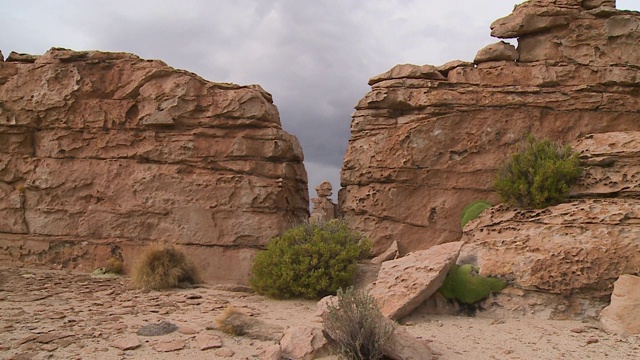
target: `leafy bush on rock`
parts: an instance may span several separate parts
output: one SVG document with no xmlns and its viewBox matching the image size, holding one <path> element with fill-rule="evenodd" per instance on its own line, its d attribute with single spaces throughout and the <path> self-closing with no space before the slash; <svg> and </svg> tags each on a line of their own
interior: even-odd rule
<svg viewBox="0 0 640 360">
<path fill-rule="evenodd" d="M 134 285 L 143 289 L 158 290 L 178 287 L 186 283 L 193 284 L 199 282 L 199 278 L 195 266 L 189 261 L 184 253 L 176 247 L 169 245 L 154 245 L 147 248 L 135 264 L 132 270 L 131 279 Z"/>
<path fill-rule="evenodd" d="M 271 239 L 267 245 L 267 249 L 258 253 L 255 258 L 252 271 L 251 285 L 258 292 L 272 297 L 279 298 L 303 297 L 313 299 L 336 293 L 339 288 L 347 287 L 355 274 L 358 260 L 367 255 L 371 246 L 370 242 L 357 233 L 350 230 L 344 221 L 338 220 L 332 220 L 327 222 L 307 223 L 293 227 L 287 231 L 281 236 Z"/>
<path fill-rule="evenodd" d="M 324 321 L 324 328 L 329 337 L 334 340 L 334 345 L 341 354 L 348 360 L 360 360 L 379 359 L 383 358 L 383 349 L 395 330 L 394 323 L 388 320 L 381 314 L 373 297 L 363 291 L 357 291 L 351 287 L 346 290 L 339 289 L 337 293 L 337 301 L 328 305 Z"/>
<path fill-rule="evenodd" d="M 572 150 L 570 146 L 561 146 L 548 140 L 536 140 L 533 135 L 528 135 L 521 150 L 513 155 L 500 171 L 494 184 L 494 188 L 504 202 L 523 208 L 542 208 L 563 202 L 568 196 L 571 187 L 578 179 L 582 173 L 578 154 Z"/>
<path fill-rule="evenodd" d="M 457 300 L 464 304 L 473 304 L 487 297 L 492 292 L 499 292 L 507 286 L 506 282 L 500 279 L 496 278 L 487 277 L 479 275 L 479 269 L 471 264 L 465 264 L 461 266 L 455 264 L 448 273 L 443 284 L 439 290 L 445 298 Z"/>
<path fill-rule="evenodd" d="M 484 200 L 477 200 L 465 206 L 462 212 L 461 221 L 461 227 L 463 228 L 468 222 L 477 218 L 484 210 L 493 206 L 492 204 Z"/>
</svg>

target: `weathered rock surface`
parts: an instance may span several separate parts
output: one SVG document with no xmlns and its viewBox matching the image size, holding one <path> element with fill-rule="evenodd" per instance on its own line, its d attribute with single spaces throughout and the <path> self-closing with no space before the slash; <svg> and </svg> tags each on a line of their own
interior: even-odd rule
<svg viewBox="0 0 640 360">
<path fill-rule="evenodd" d="M 382 314 L 392 319 L 399 319 L 407 315 L 426 300 L 441 287 L 450 268 L 456 262 L 463 242 L 453 242 L 432 247 L 427 250 L 417 251 L 399 259 L 383 262 L 376 281 L 372 285 L 369 293 L 375 299 Z"/>
<path fill-rule="evenodd" d="M 599 319 L 602 327 L 606 332 L 627 336 L 640 334 L 640 314 L 637 309 L 640 308 L 640 277 L 632 275 L 622 275 L 614 284 L 614 289 L 611 298 L 611 304 L 601 311 Z"/>
<path fill-rule="evenodd" d="M 479 218 L 469 223 L 462 238 L 465 243 L 460 254 L 460 261 L 479 265 L 481 274 L 500 277 L 509 280 L 515 287 L 564 295 L 607 296 L 611 293 L 614 281 L 622 274 L 640 272 L 640 200 L 636 199 L 587 199 L 555 206 L 540 210 L 518 210 L 501 205 L 484 211 Z"/>
<path fill-rule="evenodd" d="M 154 242 L 179 243 L 199 267 L 206 281 L 247 282 L 252 256 L 270 238 L 308 217 L 308 196 L 302 150 L 296 138 L 282 130 L 277 108 L 273 105 L 271 95 L 256 85 L 245 86 L 209 82 L 189 72 L 174 69 L 157 60 L 148 61 L 131 54 L 90 51 L 78 52 L 54 48 L 42 56 L 30 58 L 14 55 L 0 65 L 0 260 L 27 263 L 45 263 L 93 270 L 111 256 L 123 256 L 126 269 L 133 262 L 141 246 Z"/>
<path fill-rule="evenodd" d="M 321 329 L 317 328 L 297 326 L 286 329 L 280 341 L 281 352 L 281 356 L 287 359 L 298 360 L 309 360 L 329 354 L 329 350 L 328 344 L 323 334 Z"/>
<path fill-rule="evenodd" d="M 612 1 L 532 0 L 517 7 L 513 15 L 494 24 L 494 34 L 503 37 L 518 36 L 518 60 L 484 62 L 474 66 L 458 62 L 440 68 L 445 78 L 416 76 L 417 71 L 391 71 L 373 78 L 371 91 L 357 104 L 351 125 L 351 136 L 341 173 L 340 210 L 351 226 L 374 240 L 374 252 L 379 255 L 397 239 L 401 254 L 460 239 L 460 215 L 464 206 L 475 200 L 498 201 L 492 190 L 493 179 L 502 161 L 517 148 L 526 132 L 561 142 L 572 142 L 585 135 L 617 131 L 639 131 L 640 35 L 636 25 L 640 20 L 640 13 L 612 9 Z"/>
<path fill-rule="evenodd" d="M 519 56 L 518 52 L 514 46 L 503 41 L 488 45 L 479 51 L 474 59 L 474 63 L 477 64 L 488 62 L 497 61 L 514 61 L 518 60 Z"/>
</svg>

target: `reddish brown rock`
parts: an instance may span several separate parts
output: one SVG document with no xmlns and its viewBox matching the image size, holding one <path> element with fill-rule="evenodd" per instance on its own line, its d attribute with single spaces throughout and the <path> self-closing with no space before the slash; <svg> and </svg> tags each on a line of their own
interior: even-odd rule
<svg viewBox="0 0 640 360">
<path fill-rule="evenodd" d="M 423 79 L 444 80 L 446 79 L 435 66 L 429 65 L 424 65 L 420 66 L 411 64 L 401 64 L 393 67 L 393 68 L 386 72 L 373 77 L 369 81 L 369 85 L 373 85 L 386 80 L 399 79 Z"/>
<path fill-rule="evenodd" d="M 170 352 L 182 350 L 185 346 L 186 345 L 184 340 L 174 340 L 172 341 L 163 341 L 156 343 L 153 347 L 156 351 L 161 352 Z"/>
<path fill-rule="evenodd" d="M 488 45 L 480 50 L 478 52 L 474 59 L 474 63 L 477 64 L 488 62 L 499 61 L 509 61 L 513 62 L 518 60 L 519 56 L 518 52 L 514 46 L 503 41 Z"/>
<path fill-rule="evenodd" d="M 601 311 L 599 318 L 602 329 L 609 333 L 619 334 L 625 336 L 636 335 L 640 334 L 640 315 L 637 310 L 640 305 L 640 277 L 629 275 L 622 275 L 614 284 L 614 289 L 611 297 L 611 301 L 610 305 Z"/>
<path fill-rule="evenodd" d="M 157 60 L 147 61 L 131 54 L 90 51 L 77 52 L 55 48 L 30 62 L 16 57 L 0 66 L 0 154 L 0 259 L 25 263 L 42 262 L 93 269 L 113 255 L 122 255 L 126 269 L 134 262 L 141 246 L 156 242 L 183 244 L 185 251 L 199 267 L 206 280 L 246 283 L 249 275 L 252 256 L 271 237 L 308 218 L 308 196 L 302 150 L 296 138 L 282 130 L 277 109 L 268 93 L 256 85 L 245 86 L 209 82 L 189 72 L 174 69 Z"/>
<path fill-rule="evenodd" d="M 378 274 L 378 278 L 372 285 L 369 293 L 375 299 L 382 314 L 392 319 L 399 319 L 407 315 L 414 309 L 421 304 L 440 288 L 450 268 L 456 262 L 463 242 L 454 242 L 435 246 L 427 250 L 413 252 L 404 257 L 394 260 L 384 262 Z"/>
<path fill-rule="evenodd" d="M 198 348 L 202 351 L 217 348 L 221 348 L 223 344 L 222 345 L 222 340 L 219 336 L 215 335 L 202 334 L 198 334 L 195 338 Z"/>
<path fill-rule="evenodd" d="M 125 350 L 132 350 L 138 348 L 141 344 L 138 338 L 135 334 L 132 334 L 132 335 L 114 340 L 111 344 L 111 346 L 119 349 L 124 351 Z"/>
<path fill-rule="evenodd" d="M 620 274 L 635 273 L 640 266 L 640 229 L 637 225 L 640 220 L 640 199 L 589 199 L 559 205 L 540 210 L 521 210 L 500 206 L 485 210 L 478 219 L 467 224 L 463 238 L 464 244 L 459 257 L 479 266 L 481 274 L 508 279 L 511 284 L 520 288 L 564 295 L 579 295 L 589 297 L 606 296 L 611 293 L 613 284 Z"/>
<path fill-rule="evenodd" d="M 640 109 L 637 85 L 640 81 L 640 32 L 632 30 L 640 19 L 640 13 L 605 9 L 613 3 L 606 1 L 552 0 L 532 0 L 517 7 L 512 18 L 500 26 L 501 36 L 513 31 L 518 38 L 519 61 L 491 61 L 472 66 L 446 66 L 446 81 L 415 77 L 383 76 L 357 104 L 351 125 L 351 136 L 342 168 L 339 208 L 349 225 L 373 239 L 375 255 L 380 254 L 396 240 L 401 254 L 460 239 L 462 232 L 459 225 L 462 208 L 472 201 L 483 199 L 496 203 L 500 201 L 491 188 L 499 166 L 518 146 L 526 133 L 568 144 L 588 134 L 611 132 L 640 131 L 637 115 Z M 613 183 L 621 184 L 623 174 L 611 174 Z M 603 183 L 596 189 L 580 191 L 606 191 Z M 567 16 L 570 25 L 557 24 Z M 619 185 L 620 195 L 626 191 Z M 625 182 L 636 181 L 626 177 Z"/>
<path fill-rule="evenodd" d="M 288 359 L 297 360 L 310 360 L 328 354 L 328 344 L 321 330 L 322 329 L 298 326 L 294 326 L 286 329 L 280 341 L 280 346 L 282 351 L 281 356 Z"/>
</svg>

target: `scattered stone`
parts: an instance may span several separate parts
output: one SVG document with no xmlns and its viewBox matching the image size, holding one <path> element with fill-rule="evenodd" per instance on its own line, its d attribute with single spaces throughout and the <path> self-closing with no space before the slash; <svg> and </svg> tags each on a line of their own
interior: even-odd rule
<svg viewBox="0 0 640 360">
<path fill-rule="evenodd" d="M 171 341 L 164 341 L 156 343 L 153 347 L 156 351 L 161 352 L 171 352 L 175 351 L 182 350 L 185 346 L 186 345 L 184 340 L 175 340 Z"/>
<path fill-rule="evenodd" d="M 194 337 L 199 349 L 203 351 L 216 348 L 221 348 L 223 344 L 222 345 L 222 340 L 219 336 L 215 335 L 203 334 L 199 334 Z"/>
<path fill-rule="evenodd" d="M 220 348 L 215 351 L 214 354 L 219 357 L 229 358 L 234 356 L 235 354 L 235 352 L 229 348 L 225 347 L 221 348 Z"/>
<path fill-rule="evenodd" d="M 138 348 L 141 344 L 137 336 L 133 334 L 129 335 L 129 336 L 121 338 L 115 340 L 110 344 L 111 346 L 124 351 L 127 350 L 132 350 Z"/>
<path fill-rule="evenodd" d="M 18 347 L 26 343 L 34 340 L 38 338 L 38 335 L 32 334 L 34 335 L 29 335 L 21 339 L 16 342 L 15 346 Z"/>
<path fill-rule="evenodd" d="M 187 294 L 185 298 L 189 300 L 191 300 L 202 299 L 202 295 L 198 294 Z"/>
<path fill-rule="evenodd" d="M 52 352 L 59 348 L 59 345 L 55 344 L 45 344 L 40 347 L 43 351 Z"/>
<path fill-rule="evenodd" d="M 198 332 L 194 329 L 190 327 L 184 326 L 182 326 L 178 328 L 178 332 L 184 335 L 193 335 L 197 333 Z"/>
<path fill-rule="evenodd" d="M 369 293 L 376 301 L 383 315 L 392 319 L 399 319 L 407 315 L 427 299 L 442 286 L 447 273 L 451 267 L 456 262 L 463 242 L 454 242 L 436 246 L 431 249 L 413 252 L 402 258 L 382 263 L 377 280 L 373 283 Z"/>
<path fill-rule="evenodd" d="M 508 43 L 502 41 L 492 44 L 488 45 L 482 49 L 478 51 L 474 60 L 474 63 L 477 64 L 488 62 L 497 61 L 515 61 L 519 59 L 519 54 L 516 48 L 512 45 Z"/>
<path fill-rule="evenodd" d="M 323 334 L 322 329 L 299 326 L 294 326 L 286 329 L 280 341 L 280 345 L 282 352 L 282 357 L 289 359 L 300 359 L 309 360 L 326 355 L 328 355 L 329 349 L 328 343 Z"/>
<path fill-rule="evenodd" d="M 166 321 L 162 321 L 159 323 L 146 325 L 140 328 L 137 332 L 138 335 L 145 336 L 159 336 L 168 334 L 178 330 L 178 326 L 172 323 Z"/>
<path fill-rule="evenodd" d="M 585 329 L 583 328 L 574 328 L 570 329 L 571 332 L 576 333 L 581 333 L 585 331 Z"/>
<path fill-rule="evenodd" d="M 636 335 L 640 334 L 640 315 L 638 315 L 638 309 L 640 309 L 640 277 L 632 275 L 622 275 L 615 282 L 610 305 L 603 309 L 600 314 L 599 320 L 603 330 L 607 332 L 624 336 Z"/>
<path fill-rule="evenodd" d="M 594 344 L 599 342 L 599 339 L 597 338 L 589 338 L 588 340 L 587 338 L 586 344 Z"/>
</svg>

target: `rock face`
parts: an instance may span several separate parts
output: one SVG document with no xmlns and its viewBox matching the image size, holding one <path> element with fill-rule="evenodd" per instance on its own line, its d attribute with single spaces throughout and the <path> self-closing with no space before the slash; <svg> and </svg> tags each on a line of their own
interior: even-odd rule
<svg viewBox="0 0 640 360">
<path fill-rule="evenodd" d="M 637 310 L 640 305 L 640 277 L 629 275 L 623 275 L 615 282 L 613 292 L 611 298 L 611 304 L 600 312 L 600 323 L 605 331 L 626 336 L 640 334 L 640 315 Z"/>
<path fill-rule="evenodd" d="M 460 254 L 461 261 L 477 264 L 483 275 L 497 276 L 511 281 L 515 287 L 565 295 L 573 294 L 599 297 L 608 296 L 611 292 L 614 281 L 622 274 L 635 274 L 640 272 L 640 199 L 640 132 L 615 132 L 589 135 L 575 142 L 573 148 L 580 153 L 581 159 L 586 167 L 579 185 L 573 188 L 573 195 L 585 199 L 538 210 L 521 210 L 500 206 L 485 210 L 478 218 L 467 224 L 462 240 L 466 242 Z"/>
<path fill-rule="evenodd" d="M 200 269 L 205 280 L 246 282 L 254 253 L 271 237 L 308 218 L 308 196 L 302 150 L 296 138 L 282 130 L 277 109 L 268 93 L 256 85 L 245 86 L 209 82 L 189 72 L 174 69 L 157 60 L 149 61 L 127 53 L 81 52 L 53 48 L 43 56 L 12 56 L 0 65 L 0 246 L 0 260 L 86 268 L 99 266 L 110 257 L 124 257 L 125 268 L 130 266 L 142 246 L 154 242 L 179 243 Z"/>
<path fill-rule="evenodd" d="M 357 104 L 351 125 L 351 137 L 341 173 L 340 210 L 352 227 L 364 233 L 374 241 L 374 252 L 381 253 L 396 239 L 401 254 L 460 239 L 460 218 L 463 207 L 474 200 L 498 201 L 491 188 L 498 167 L 518 146 L 527 132 L 561 142 L 571 142 L 585 135 L 615 131 L 638 131 L 640 64 L 640 13 L 615 10 L 613 1 L 552 0 L 533 0 L 517 6 L 513 14 L 493 24 L 493 34 L 502 38 L 518 37 L 517 54 L 503 44 L 501 54 L 511 53 L 511 57 L 495 58 L 484 56 L 476 59 L 477 66 L 463 61 L 450 62 L 435 69 L 447 79 L 435 75 L 431 66 L 403 65 L 371 79 L 372 90 Z"/>
<path fill-rule="evenodd" d="M 481 274 L 499 277 L 510 281 L 513 286 L 525 289 L 566 295 L 581 294 L 593 297 L 606 296 L 611 293 L 613 282 L 622 274 L 640 272 L 640 226 L 640 199 L 588 199 L 559 205 L 540 210 L 519 210 L 500 206 L 485 210 L 479 218 L 467 224 L 462 240 L 467 242 L 461 251 L 459 262 L 473 263 L 480 267 Z"/>
</svg>

